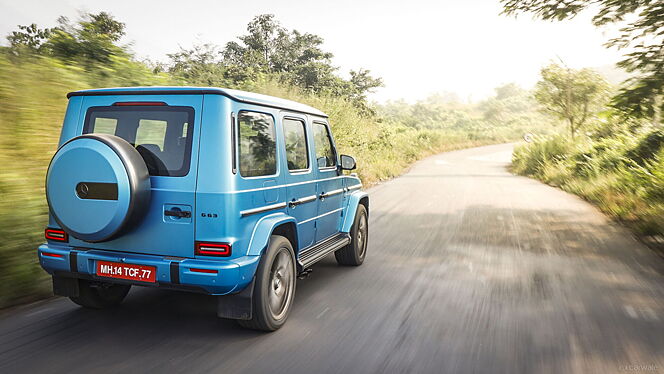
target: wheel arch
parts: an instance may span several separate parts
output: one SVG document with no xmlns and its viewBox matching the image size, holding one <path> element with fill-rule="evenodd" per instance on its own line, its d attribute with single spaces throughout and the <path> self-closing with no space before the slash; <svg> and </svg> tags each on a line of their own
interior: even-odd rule
<svg viewBox="0 0 664 374">
<path fill-rule="evenodd" d="M 266 247 L 268 246 L 271 235 L 281 235 L 290 240 L 296 253 L 297 251 L 297 234 L 295 218 L 284 213 L 274 213 L 261 218 L 257 223 L 251 238 L 247 254 L 253 256 L 261 255 Z"/>
<path fill-rule="evenodd" d="M 290 221 L 288 222 L 284 222 L 275 227 L 271 235 L 279 235 L 284 237 L 289 240 L 292 246 L 296 256 L 297 256 L 298 250 L 299 249 L 297 233 L 297 227 L 295 221 Z"/>
<path fill-rule="evenodd" d="M 353 224 L 354 223 L 358 205 L 360 204 L 364 205 L 366 209 L 368 215 L 369 209 L 369 197 L 367 193 L 363 191 L 356 191 L 350 194 L 348 204 L 346 210 L 346 214 L 342 226 L 341 232 L 349 233 L 351 229 Z"/>
</svg>

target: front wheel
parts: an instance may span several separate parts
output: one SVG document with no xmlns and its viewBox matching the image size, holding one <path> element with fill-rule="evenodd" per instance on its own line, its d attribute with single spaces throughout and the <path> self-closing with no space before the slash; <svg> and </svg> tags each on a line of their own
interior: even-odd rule
<svg viewBox="0 0 664 374">
<path fill-rule="evenodd" d="M 346 246 L 340 249 L 335 252 L 335 257 L 339 265 L 358 266 L 362 264 L 366 256 L 366 253 L 368 241 L 368 216 L 366 208 L 364 205 L 360 204 L 357 209 L 354 223 L 351 230 L 351 242 Z"/>
<path fill-rule="evenodd" d="M 244 327 L 264 331 L 274 331 L 280 328 L 285 322 L 289 314 L 294 297 L 296 281 L 296 271 L 294 251 L 290 241 L 283 236 L 273 235 L 256 272 L 255 287 L 253 291 L 252 318 L 248 320 L 238 320 L 239 324 Z"/>
</svg>

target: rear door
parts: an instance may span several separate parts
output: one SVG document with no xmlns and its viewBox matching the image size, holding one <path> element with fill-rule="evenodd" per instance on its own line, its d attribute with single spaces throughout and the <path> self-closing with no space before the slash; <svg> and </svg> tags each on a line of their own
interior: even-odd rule
<svg viewBox="0 0 664 374">
<path fill-rule="evenodd" d="M 147 164 L 151 177 L 151 201 L 147 214 L 126 233 L 111 241 L 100 243 L 72 242 L 77 246 L 127 252 L 184 257 L 193 257 L 194 248 L 195 202 L 198 151 L 203 99 L 201 95 L 115 95 L 111 96 L 88 96 L 83 99 L 80 133 L 105 133 L 119 136 L 135 146 Z"/>
<path fill-rule="evenodd" d="M 289 214 L 295 218 L 297 222 L 298 243 L 301 250 L 313 244 L 315 237 L 315 219 L 317 212 L 316 174 L 311 162 L 312 154 L 309 144 L 309 131 L 304 117 L 290 114 L 281 117 L 284 149 L 282 163 L 287 166 L 287 173 L 286 177 L 288 210 Z"/>
</svg>

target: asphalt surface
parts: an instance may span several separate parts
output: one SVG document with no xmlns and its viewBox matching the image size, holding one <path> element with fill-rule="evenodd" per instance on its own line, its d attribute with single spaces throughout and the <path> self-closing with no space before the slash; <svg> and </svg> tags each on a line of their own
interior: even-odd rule
<svg viewBox="0 0 664 374">
<path fill-rule="evenodd" d="M 110 311 L 87 311 L 62 298 L 18 308 L 0 316 L 0 373 L 90 372 L 287 373 L 576 373 L 664 372 L 664 259 L 635 240 L 626 229 L 608 221 L 601 213 L 580 199 L 527 178 L 513 176 L 507 171 L 512 145 L 497 145 L 441 154 L 419 162 L 404 176 L 371 189 L 369 256 L 362 267 L 338 267 L 332 255 L 316 265 L 310 277 L 297 283 L 294 309 L 286 325 L 275 333 L 260 333 L 239 328 L 234 322 L 216 319 L 214 297 L 186 293 L 134 288 L 123 305 Z"/>
</svg>

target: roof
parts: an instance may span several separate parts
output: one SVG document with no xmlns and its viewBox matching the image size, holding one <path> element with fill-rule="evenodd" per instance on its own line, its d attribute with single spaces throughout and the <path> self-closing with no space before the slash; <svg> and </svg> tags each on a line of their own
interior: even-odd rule
<svg viewBox="0 0 664 374">
<path fill-rule="evenodd" d="M 293 101 L 266 95 L 231 89 L 211 87 L 162 86 L 153 86 L 149 87 L 125 87 L 94 89 L 82 90 L 68 93 L 66 97 L 79 96 L 127 95 L 157 95 L 190 94 L 216 94 L 225 96 L 235 101 L 304 113 L 318 116 L 327 117 L 325 113 L 317 109 L 307 105 Z"/>
</svg>

